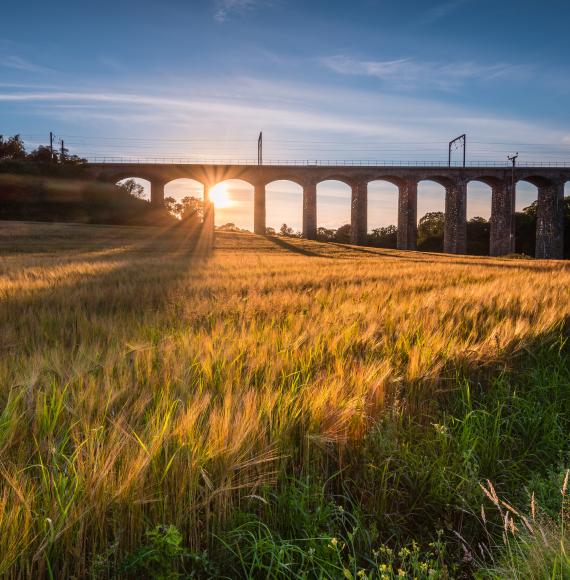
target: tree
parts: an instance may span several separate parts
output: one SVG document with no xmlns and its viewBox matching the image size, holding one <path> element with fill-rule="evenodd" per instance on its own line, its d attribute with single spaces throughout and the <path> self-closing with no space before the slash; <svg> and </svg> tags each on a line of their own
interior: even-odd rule
<svg viewBox="0 0 570 580">
<path fill-rule="evenodd" d="M 217 229 L 220 231 L 236 232 L 241 231 L 233 222 L 229 222 L 218 227 Z"/>
<path fill-rule="evenodd" d="M 346 224 L 339 227 L 336 231 L 334 235 L 334 240 L 339 243 L 350 243 L 351 239 L 351 224 Z"/>
<path fill-rule="evenodd" d="M 281 227 L 280 230 L 280 235 L 286 237 L 293 237 L 295 232 L 294 232 L 293 228 L 289 227 L 288 225 L 284 223 Z"/>
<path fill-rule="evenodd" d="M 204 205 L 201 199 L 191 196 L 186 196 L 181 201 L 182 208 L 180 216 L 183 221 L 187 223 L 197 224 L 202 221 L 204 214 Z"/>
<path fill-rule="evenodd" d="M 439 252 L 443 251 L 444 225 L 444 212 L 429 212 L 420 219 L 418 227 L 418 249 L 426 251 L 432 251 Z"/>
<path fill-rule="evenodd" d="M 5 139 L 3 135 L 0 135 L 0 160 L 22 160 L 26 158 L 25 146 L 19 134 Z"/>
<path fill-rule="evenodd" d="M 373 246 L 389 248 L 397 248 L 397 227 L 393 225 L 376 228 L 368 235 L 368 242 Z"/>
<path fill-rule="evenodd" d="M 118 185 L 130 195 L 139 199 L 145 199 L 144 187 L 138 183 L 133 179 L 129 179 Z"/>
<path fill-rule="evenodd" d="M 467 253 L 473 255 L 489 255 L 490 243 L 490 226 L 489 221 L 484 218 L 478 216 L 470 219 L 467 223 Z"/>
<path fill-rule="evenodd" d="M 40 145 L 30 153 L 27 156 L 27 160 L 32 161 L 38 163 L 50 163 L 58 157 L 53 154 L 50 148 L 46 146 Z"/>
<path fill-rule="evenodd" d="M 272 236 L 276 235 L 276 230 L 272 227 L 266 227 L 266 232 L 265 230 L 266 235 L 268 235 Z"/>
<path fill-rule="evenodd" d="M 318 227 L 317 230 L 317 240 L 327 242 L 327 241 L 331 241 L 335 238 L 336 230 L 322 227 Z"/>
</svg>

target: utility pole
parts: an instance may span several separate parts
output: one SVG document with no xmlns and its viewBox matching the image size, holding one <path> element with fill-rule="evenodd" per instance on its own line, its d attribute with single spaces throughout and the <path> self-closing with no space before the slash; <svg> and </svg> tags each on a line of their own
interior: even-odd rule
<svg viewBox="0 0 570 580">
<path fill-rule="evenodd" d="M 59 142 L 61 142 L 60 163 L 64 163 L 65 159 L 65 152 L 64 141 L 63 139 Z"/>
<path fill-rule="evenodd" d="M 51 156 L 50 157 L 50 161 L 53 162 L 54 154 L 54 150 L 53 146 L 54 140 L 54 135 L 50 130 L 50 135 L 49 133 L 50 139 L 50 152 Z"/>
<path fill-rule="evenodd" d="M 258 140 L 258 164 L 259 166 L 263 165 L 263 136 L 262 132 L 260 132 Z"/>
<path fill-rule="evenodd" d="M 463 167 L 467 166 L 466 165 L 466 134 L 463 134 L 449 142 L 448 153 L 448 166 L 451 167 L 451 157 L 452 149 L 455 149 L 461 147 L 463 148 Z"/>
</svg>

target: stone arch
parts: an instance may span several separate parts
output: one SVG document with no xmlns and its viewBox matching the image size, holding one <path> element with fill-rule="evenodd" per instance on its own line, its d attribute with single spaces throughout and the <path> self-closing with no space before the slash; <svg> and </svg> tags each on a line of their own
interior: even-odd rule
<svg viewBox="0 0 570 580">
<path fill-rule="evenodd" d="M 285 223 L 295 231 L 302 231 L 303 227 L 303 187 L 299 180 L 289 179 L 273 179 L 265 185 L 266 197 L 266 223 L 267 227 L 279 231 L 280 227 Z"/>
<path fill-rule="evenodd" d="M 570 175 L 563 176 L 564 182 L 564 192 L 565 208 L 564 225 L 564 229 L 563 236 L 564 234 L 563 259 L 570 259 L 570 218 L 566 209 L 570 204 Z"/>
<path fill-rule="evenodd" d="M 113 177 L 108 180 L 115 185 L 119 185 L 123 184 L 128 181 L 132 180 L 138 185 L 143 186 L 143 199 L 150 201 L 151 199 L 151 180 L 136 176 L 129 176 L 125 177 L 122 177 L 117 180 Z"/>
<path fill-rule="evenodd" d="M 204 201 L 205 191 L 204 184 L 194 178 L 182 176 L 180 177 L 176 177 L 165 183 L 163 188 L 165 200 L 172 199 L 179 203 L 184 197 L 193 197 L 199 199 L 200 201 Z"/>
<path fill-rule="evenodd" d="M 375 176 L 367 182 L 368 192 L 368 218 L 367 222 L 369 233 L 378 228 L 385 228 L 389 226 L 397 227 L 398 223 L 398 210 L 399 190 L 401 186 L 401 181 L 394 178 L 379 176 Z M 394 244 L 389 243 L 389 247 L 396 247 L 396 238 L 394 233 Z M 378 240 L 382 243 L 387 243 L 387 240 Z"/>
<path fill-rule="evenodd" d="M 525 177 L 517 180 L 515 184 L 515 252 L 532 256 L 536 254 L 536 222 L 539 192 L 540 185 L 544 184 L 545 180 L 539 178 L 535 180 L 532 176 L 528 179 Z"/>
<path fill-rule="evenodd" d="M 492 205 L 493 188 L 499 187 L 499 180 L 495 178 L 490 178 L 482 177 L 475 179 L 470 179 L 467 183 L 467 193 L 466 197 L 467 211 L 467 224 L 466 245 L 468 254 L 483 255 L 490 255 L 490 225 Z"/>
<path fill-rule="evenodd" d="M 330 179 L 321 179 L 316 183 L 317 213 L 317 228 L 336 229 L 351 223 L 351 186 L 349 181 L 345 178 L 341 179 L 334 178 Z M 343 238 L 342 241 L 349 241 Z"/>
<path fill-rule="evenodd" d="M 316 182 L 317 188 L 321 184 L 326 182 L 335 181 L 340 182 L 350 187 L 351 187 L 354 182 L 354 178 L 343 174 L 337 173 L 322 174 L 317 178 Z"/>
<path fill-rule="evenodd" d="M 253 231 L 254 222 L 253 217 L 254 193 L 254 186 L 250 181 L 239 178 L 228 178 L 211 184 L 209 188 L 210 198 L 213 190 L 226 191 L 230 204 L 224 207 L 217 205 L 214 198 L 215 220 L 215 224 L 219 226 L 229 223 L 235 224 L 238 228 Z"/>
<path fill-rule="evenodd" d="M 443 230 L 434 230 L 429 234 L 423 220 L 427 214 L 436 213 L 442 213 L 445 221 L 445 210 L 446 188 L 450 186 L 450 179 L 428 176 L 417 182 L 417 212 L 418 234 L 418 249 L 428 251 L 434 251 L 443 252 L 444 247 Z"/>
</svg>

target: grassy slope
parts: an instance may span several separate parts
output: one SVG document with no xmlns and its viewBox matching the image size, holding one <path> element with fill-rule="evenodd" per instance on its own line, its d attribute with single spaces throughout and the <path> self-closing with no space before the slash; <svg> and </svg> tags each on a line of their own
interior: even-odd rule
<svg viewBox="0 0 570 580">
<path fill-rule="evenodd" d="M 570 269 L 563 263 L 457 257 L 379 250 L 239 234 L 218 234 L 213 252 L 204 242 L 179 231 L 145 228 L 4 223 L 0 226 L 0 329 L 0 476 L 0 572 L 15 575 L 88 575 L 99 558 L 103 575 L 108 575 L 144 542 L 144 532 L 159 523 L 174 524 L 181 531 L 184 545 L 196 552 L 209 547 L 210 557 L 190 565 L 229 575 L 326 574 L 379 573 L 377 548 L 384 542 L 402 545 L 414 538 L 427 543 L 438 528 L 476 538 L 480 532 L 471 514 L 483 500 L 477 482 L 487 476 L 510 493 L 523 492 L 522 485 L 534 478 L 547 499 L 566 458 L 568 365 L 561 328 L 569 314 Z M 337 534 L 348 547 L 329 544 Z"/>
</svg>

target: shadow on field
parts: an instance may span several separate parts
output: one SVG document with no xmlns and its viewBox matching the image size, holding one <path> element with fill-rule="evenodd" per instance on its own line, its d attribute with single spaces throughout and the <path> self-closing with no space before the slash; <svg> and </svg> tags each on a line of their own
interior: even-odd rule
<svg viewBox="0 0 570 580">
<path fill-rule="evenodd" d="M 100 229 L 95 232 L 93 240 L 88 239 L 92 230 L 88 226 L 78 230 L 66 229 L 66 240 L 75 250 L 72 254 L 64 253 L 58 245 L 58 234 L 51 240 L 45 236 L 41 252 L 37 243 L 26 252 L 12 254 L 14 260 L 28 259 L 18 271 L 22 275 L 22 290 L 7 295 L 0 303 L 0 326 L 9 325 L 19 320 L 33 326 L 34 318 L 40 319 L 39 311 L 48 312 L 54 324 L 59 323 L 58 334 L 66 340 L 77 330 L 75 320 L 97 318 L 102 330 L 101 320 L 119 318 L 134 311 L 143 314 L 160 310 L 165 302 L 173 302 L 168 290 L 191 271 L 193 280 L 199 279 L 212 253 L 213 237 L 199 228 L 191 230 L 178 226 L 130 231 L 126 226 L 120 242 L 114 234 L 102 239 Z M 26 240 L 23 232 L 22 243 Z"/>
<path fill-rule="evenodd" d="M 264 236 L 266 240 L 267 240 L 280 247 L 288 251 L 309 257 L 332 257 L 327 255 L 317 253 L 304 247 L 293 244 L 287 241 L 281 237 L 271 236 Z"/>
</svg>

